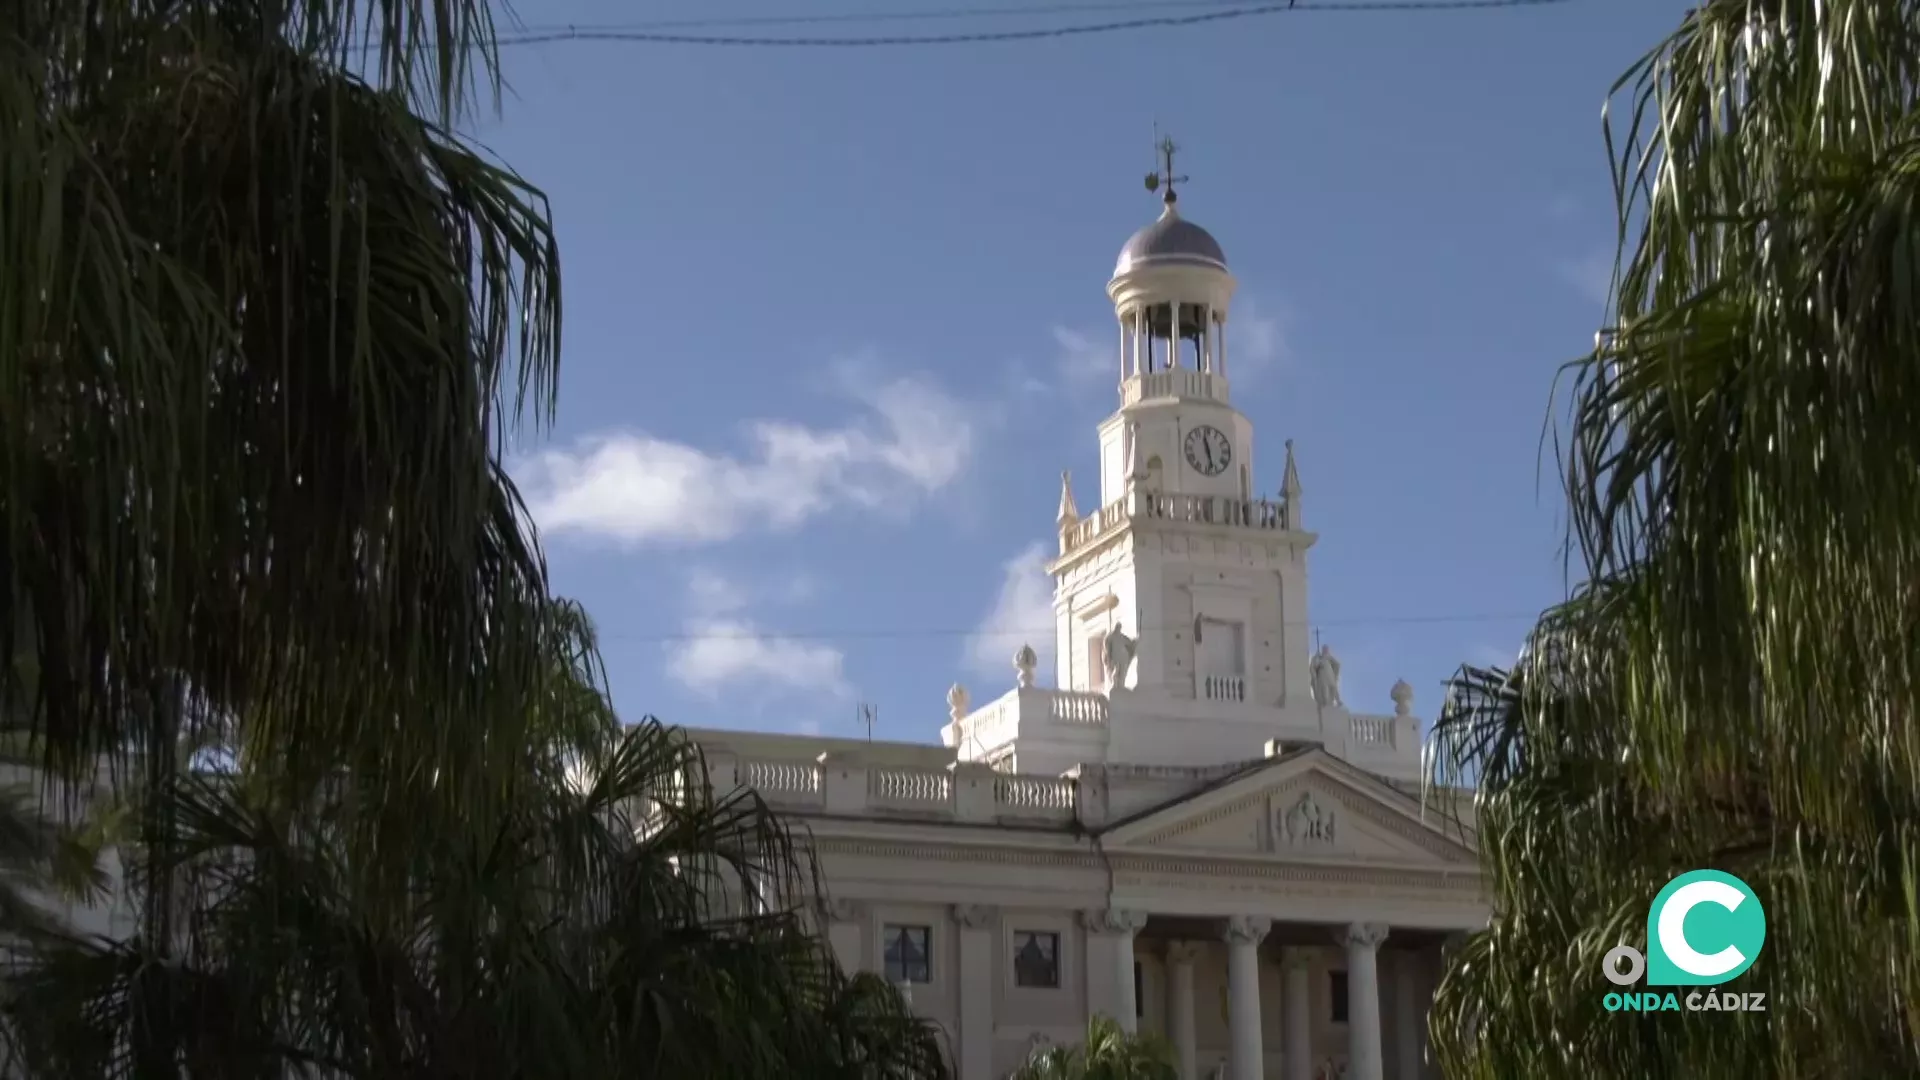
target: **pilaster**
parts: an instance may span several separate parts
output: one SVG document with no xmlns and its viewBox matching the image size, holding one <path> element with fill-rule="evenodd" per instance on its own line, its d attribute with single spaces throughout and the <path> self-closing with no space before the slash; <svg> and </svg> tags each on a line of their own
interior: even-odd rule
<svg viewBox="0 0 1920 1080">
<path fill-rule="evenodd" d="M 959 971 L 957 1054 L 959 1067 L 958 1080 L 992 1080 L 995 1039 L 994 996 L 994 929 L 998 913 L 993 907 L 975 904 L 963 904 L 952 907 L 952 918 L 957 928 Z"/>
</svg>

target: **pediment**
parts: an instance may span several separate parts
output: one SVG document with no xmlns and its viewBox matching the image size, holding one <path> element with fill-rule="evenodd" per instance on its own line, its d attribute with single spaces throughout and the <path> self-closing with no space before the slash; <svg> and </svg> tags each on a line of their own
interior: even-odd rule
<svg viewBox="0 0 1920 1080">
<path fill-rule="evenodd" d="M 1130 852 L 1370 862 L 1393 865 L 1476 866 L 1471 834 L 1453 826 L 1444 827 L 1430 813 L 1424 820 L 1417 800 L 1318 749 L 1279 759 L 1212 787 L 1163 805 L 1117 825 L 1102 836 L 1105 848 Z"/>
</svg>

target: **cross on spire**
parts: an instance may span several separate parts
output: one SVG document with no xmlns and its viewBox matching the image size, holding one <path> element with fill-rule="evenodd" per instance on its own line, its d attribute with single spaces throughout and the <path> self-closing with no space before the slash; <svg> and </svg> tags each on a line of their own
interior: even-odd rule
<svg viewBox="0 0 1920 1080">
<path fill-rule="evenodd" d="M 1163 202 L 1170 206 L 1177 201 L 1175 186 L 1176 182 L 1186 182 L 1188 177 L 1175 174 L 1173 162 L 1177 147 L 1170 137 L 1162 137 L 1156 147 L 1160 167 L 1146 177 L 1145 186 L 1149 192 L 1164 189 L 1162 196 Z"/>
</svg>

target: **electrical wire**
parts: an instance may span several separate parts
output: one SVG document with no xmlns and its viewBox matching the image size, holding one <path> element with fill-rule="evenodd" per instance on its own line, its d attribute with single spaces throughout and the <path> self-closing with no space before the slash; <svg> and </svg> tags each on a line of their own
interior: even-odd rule
<svg viewBox="0 0 1920 1080">
<path fill-rule="evenodd" d="M 696 34 L 667 32 L 669 24 L 647 30 L 647 24 L 602 27 L 574 26 L 529 29 L 501 34 L 496 43 L 502 47 L 581 42 L 600 42 L 728 47 L 879 47 L 1001 43 L 1084 36 L 1157 28 L 1175 28 L 1288 13 L 1357 13 L 1463 11 L 1556 6 L 1571 0 L 1307 0 L 1290 1 L 1174 15 L 1161 15 L 1039 29 L 986 31 L 944 34 L 845 37 Z M 757 24 L 806 21 L 823 22 L 874 21 L 912 17 L 906 14 L 891 16 L 861 15 L 767 18 Z M 924 13 L 929 18 L 984 17 L 988 11 L 952 11 Z M 678 24 L 684 28 L 699 25 L 752 25 L 745 21 L 713 21 Z M 1086 10 L 1095 5 L 1074 5 Z"/>
<path fill-rule="evenodd" d="M 1036 640 L 1054 634 L 1057 628 L 1050 625 L 1045 627 L 1023 628 L 974 627 L 962 629 L 923 629 L 901 628 L 839 631 L 774 632 L 754 629 L 695 631 L 661 634 L 598 634 L 599 640 L 628 643 L 694 643 L 706 641 L 752 640 L 761 641 L 820 641 L 875 640 L 982 637 L 991 638 L 1028 636 Z M 1285 622 L 1283 626 L 1320 628 L 1366 626 L 1538 621 L 1541 611 L 1526 612 L 1360 618 Z M 1167 629 L 1189 629 L 1191 622 L 1162 627 L 1149 627 L 1146 632 L 1151 633 Z"/>
<path fill-rule="evenodd" d="M 1024 18 L 1144 10 L 1245 8 L 1259 0 L 1080 0 L 1076 2 L 1035 4 L 1015 7 L 967 7 L 910 11 L 881 11 L 655 19 L 592 24 L 521 25 L 504 36 L 558 33 L 570 31 L 597 32 L 643 32 L 647 31 L 889 22 L 960 21 L 988 18 Z"/>
</svg>

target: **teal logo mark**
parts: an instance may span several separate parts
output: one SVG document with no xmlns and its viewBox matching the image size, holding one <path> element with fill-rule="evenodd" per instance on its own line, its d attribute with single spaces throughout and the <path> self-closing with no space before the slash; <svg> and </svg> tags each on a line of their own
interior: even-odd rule
<svg viewBox="0 0 1920 1080">
<path fill-rule="evenodd" d="M 1766 919 L 1761 902 L 1745 882 L 1730 874 L 1713 870 L 1697 870 L 1675 877 L 1655 897 L 1648 914 L 1647 984 L 1657 986 L 1710 986 L 1722 984 L 1746 971 L 1758 956 L 1766 938 Z"/>
</svg>

